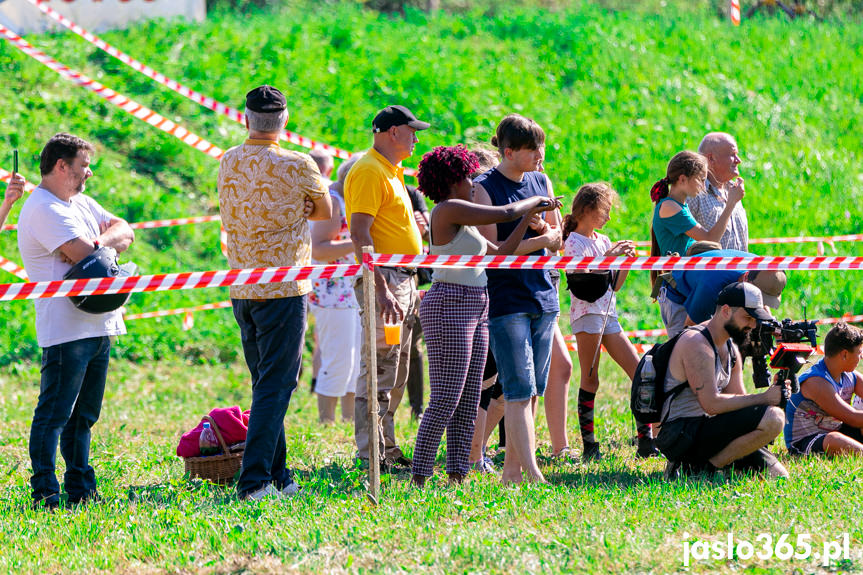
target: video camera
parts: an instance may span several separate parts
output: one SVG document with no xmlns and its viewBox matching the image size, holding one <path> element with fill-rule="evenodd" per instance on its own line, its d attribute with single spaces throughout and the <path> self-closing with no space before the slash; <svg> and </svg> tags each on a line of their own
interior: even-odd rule
<svg viewBox="0 0 863 575">
<path fill-rule="evenodd" d="M 796 375 L 805 364 L 807 359 L 814 351 L 817 344 L 817 332 L 816 321 L 796 321 L 786 318 L 781 323 L 776 321 L 758 321 L 756 327 L 751 331 L 747 340 L 740 348 L 742 357 L 752 357 L 753 367 L 753 382 L 758 389 L 770 386 L 770 375 L 766 357 L 770 357 L 769 367 L 779 370 L 779 381 L 791 380 L 792 394 L 800 391 Z M 774 347 L 774 340 L 778 345 Z"/>
</svg>

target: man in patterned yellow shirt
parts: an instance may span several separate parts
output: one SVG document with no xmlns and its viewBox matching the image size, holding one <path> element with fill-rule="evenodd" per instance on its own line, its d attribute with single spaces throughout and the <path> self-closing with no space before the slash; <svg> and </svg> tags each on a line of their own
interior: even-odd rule
<svg viewBox="0 0 863 575">
<path fill-rule="evenodd" d="M 406 107 L 395 105 L 382 109 L 373 120 L 374 144 L 365 156 L 356 162 L 345 180 L 346 213 L 357 258 L 361 260 L 363 246 L 373 246 L 376 253 L 419 255 L 422 249 L 420 232 L 415 220 L 411 202 L 404 183 L 402 161 L 412 155 L 417 139 L 416 132 L 431 127 L 428 123 L 419 121 Z M 375 266 L 376 311 L 380 316 L 376 322 L 378 399 L 380 419 L 378 423 L 380 451 L 386 463 L 409 467 L 411 462 L 398 447 L 394 429 L 394 413 L 402 398 L 408 375 L 413 324 L 404 320 L 411 316 L 416 296 L 414 269 Z M 369 459 L 369 438 L 368 403 L 366 385 L 359 384 L 355 396 L 355 436 L 359 457 L 365 461 Z M 383 323 L 401 324 L 401 345 L 386 346 Z M 357 301 L 363 301 L 361 280 L 355 286 Z M 365 381 L 367 367 L 363 361 L 358 381 Z M 363 336 L 363 347 L 367 345 L 367 338 Z"/>
<path fill-rule="evenodd" d="M 279 136 L 287 121 L 286 98 L 278 89 L 264 85 L 247 93 L 245 114 L 249 137 L 244 143 L 225 152 L 220 164 L 218 186 L 221 217 L 227 236 L 228 259 L 232 268 L 303 266 L 311 264 L 311 240 L 308 220 L 327 220 L 331 214 L 330 197 L 315 163 L 308 155 L 279 148 Z M 244 355 L 252 377 L 252 402 L 246 444 L 237 491 L 241 500 L 291 496 L 299 490 L 286 463 L 284 420 L 291 395 L 297 385 L 305 327 L 306 294 L 312 290 L 310 280 L 230 287 L 232 307 L 240 329 Z M 314 207 L 307 216 L 306 205 L 309 201 Z"/>
</svg>

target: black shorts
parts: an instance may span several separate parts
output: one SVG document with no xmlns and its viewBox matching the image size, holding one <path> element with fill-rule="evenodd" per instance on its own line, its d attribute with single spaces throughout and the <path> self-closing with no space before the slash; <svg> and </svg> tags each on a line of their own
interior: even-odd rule
<svg viewBox="0 0 863 575">
<path fill-rule="evenodd" d="M 825 431 L 820 433 L 813 434 L 802 438 L 788 446 L 789 453 L 796 455 L 800 455 L 821 454 L 825 452 L 824 447 L 824 440 L 829 432 Z M 847 424 L 843 424 L 835 432 L 840 433 L 863 444 L 863 430 L 850 426 Z"/>
<path fill-rule="evenodd" d="M 487 411 L 492 400 L 500 398 L 503 394 L 503 389 L 500 382 L 496 382 L 495 384 L 486 389 L 481 392 L 480 403 L 480 408 Z"/>
<path fill-rule="evenodd" d="M 498 374 L 498 371 L 495 359 L 490 346 L 489 346 L 485 365 L 482 379 L 485 381 L 494 376 Z"/>
<path fill-rule="evenodd" d="M 701 420 L 694 431 L 692 445 L 679 457 L 682 462 L 692 464 L 697 466 L 706 464 L 708 460 L 718 453 L 734 440 L 756 429 L 769 406 L 759 405 L 744 408 L 710 417 L 692 418 Z M 735 470 L 763 470 L 777 460 L 767 449 L 762 448 L 744 457 L 734 461 L 732 465 Z"/>
<path fill-rule="evenodd" d="M 498 374 L 498 379 L 493 385 L 486 389 L 482 390 L 479 404 L 480 408 L 487 411 L 491 401 L 502 396 L 503 392 L 494 356 L 490 347 L 489 348 L 487 354 L 486 362 L 483 375 L 483 382 Z"/>
<path fill-rule="evenodd" d="M 788 450 L 791 455 L 801 455 L 819 454 L 824 453 L 824 439 L 826 438 L 827 432 L 810 435 L 788 445 Z"/>
</svg>

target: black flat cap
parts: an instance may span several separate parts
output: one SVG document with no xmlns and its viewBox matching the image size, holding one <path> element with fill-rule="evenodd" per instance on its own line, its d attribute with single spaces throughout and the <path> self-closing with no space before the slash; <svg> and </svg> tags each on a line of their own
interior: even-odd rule
<svg viewBox="0 0 863 575">
<path fill-rule="evenodd" d="M 262 85 L 248 92 L 246 96 L 246 108 L 254 112 L 263 113 L 271 113 L 280 112 L 286 109 L 286 99 L 283 93 L 274 87 L 267 85 Z"/>
</svg>

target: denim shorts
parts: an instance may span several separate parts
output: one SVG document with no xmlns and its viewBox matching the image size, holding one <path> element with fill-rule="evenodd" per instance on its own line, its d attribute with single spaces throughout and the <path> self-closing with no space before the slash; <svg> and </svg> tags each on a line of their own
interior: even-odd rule
<svg viewBox="0 0 863 575">
<path fill-rule="evenodd" d="M 535 396 L 543 396 L 546 387 L 551 359 L 551 352 L 555 326 L 558 315 L 557 311 L 538 314 L 519 313 L 489 318 L 490 344 L 493 350 L 503 390 L 504 399 L 508 401 L 523 401 Z"/>
</svg>

